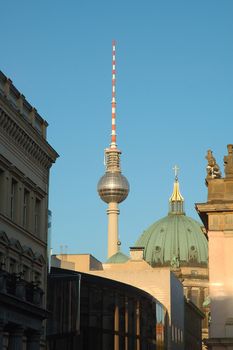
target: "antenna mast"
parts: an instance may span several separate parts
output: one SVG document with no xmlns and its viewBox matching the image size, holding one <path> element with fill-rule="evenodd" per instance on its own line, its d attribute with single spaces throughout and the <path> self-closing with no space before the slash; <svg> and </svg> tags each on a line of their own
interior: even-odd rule
<svg viewBox="0 0 233 350">
<path fill-rule="evenodd" d="M 111 139 L 111 143 L 110 148 L 115 148 L 117 147 L 116 142 L 116 102 L 115 98 L 116 94 L 116 44 L 115 40 L 113 40 L 112 45 L 112 103 L 111 101 L 112 109 L 112 122 Z"/>
</svg>

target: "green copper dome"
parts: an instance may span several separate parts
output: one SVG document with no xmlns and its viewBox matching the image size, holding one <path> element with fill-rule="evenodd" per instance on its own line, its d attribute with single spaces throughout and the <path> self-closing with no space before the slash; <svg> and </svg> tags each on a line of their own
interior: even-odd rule
<svg viewBox="0 0 233 350">
<path fill-rule="evenodd" d="M 208 258 L 208 243 L 199 223 L 191 218 L 185 215 L 183 208 L 183 204 L 184 200 L 179 191 L 179 186 L 178 179 L 176 176 L 173 193 L 169 200 L 170 204 L 170 210 L 168 215 L 153 224 L 140 236 L 135 245 L 139 247 L 144 247 L 144 259 L 152 266 L 170 266 L 177 268 L 180 266 L 207 266 Z"/>
<path fill-rule="evenodd" d="M 123 263 L 127 262 L 129 259 L 129 257 L 123 253 L 119 251 L 113 255 L 108 259 L 106 263 L 112 264 Z"/>
</svg>

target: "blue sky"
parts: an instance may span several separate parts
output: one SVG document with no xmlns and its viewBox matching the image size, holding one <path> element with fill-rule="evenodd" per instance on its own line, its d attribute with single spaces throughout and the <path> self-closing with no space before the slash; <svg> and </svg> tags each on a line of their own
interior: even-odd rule
<svg viewBox="0 0 233 350">
<path fill-rule="evenodd" d="M 96 187 L 98 180 L 104 173 L 103 152 L 110 142 L 111 114 L 111 48 L 112 38 L 117 40 L 117 124 L 118 146 L 122 151 L 122 172 L 130 181 L 131 191 L 125 202 L 120 205 L 120 236 L 123 251 L 127 254 L 129 246 L 133 246 L 140 233 L 156 220 L 168 213 L 168 199 L 172 191 L 174 175 L 172 169 L 175 163 L 180 167 L 179 177 L 182 194 L 185 198 L 186 214 L 198 219 L 193 203 L 205 201 L 207 192 L 204 181 L 206 161 L 205 156 L 207 149 L 211 148 L 223 172 L 223 157 L 227 152 L 226 145 L 233 142 L 232 128 L 233 110 L 233 0 L 150 0 L 142 1 L 120 0 L 116 1 L 106 0 L 75 0 L 5 1 L 1 0 L 1 24 L 0 39 L 1 45 L 0 68 L 38 111 L 49 123 L 48 140 L 61 156 L 51 170 L 50 185 L 50 207 L 53 213 L 52 232 L 53 236 L 52 243 L 54 253 L 60 252 L 60 245 L 66 246 L 69 253 L 91 253 L 99 259 L 105 260 L 107 253 L 107 226 L 106 205 L 98 198 Z"/>
</svg>

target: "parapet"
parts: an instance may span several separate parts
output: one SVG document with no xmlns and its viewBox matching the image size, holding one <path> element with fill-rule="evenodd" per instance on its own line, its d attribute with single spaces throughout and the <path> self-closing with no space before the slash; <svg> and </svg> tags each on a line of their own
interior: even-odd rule
<svg viewBox="0 0 233 350">
<path fill-rule="evenodd" d="M 36 109 L 27 101 L 23 94 L 21 94 L 13 84 L 11 80 L 8 78 L 0 71 L 0 97 L 4 97 L 5 99 L 13 110 L 21 115 L 45 140 L 46 138 L 46 130 L 48 125 L 47 121 L 42 118 L 38 113 Z"/>
</svg>

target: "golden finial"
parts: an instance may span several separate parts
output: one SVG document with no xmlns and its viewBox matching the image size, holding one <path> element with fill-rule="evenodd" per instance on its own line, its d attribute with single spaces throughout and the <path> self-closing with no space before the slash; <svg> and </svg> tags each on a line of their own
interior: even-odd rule
<svg viewBox="0 0 233 350">
<path fill-rule="evenodd" d="M 173 213 L 183 213 L 183 205 L 184 199 L 181 194 L 179 188 L 178 174 L 179 168 L 176 164 L 173 168 L 175 175 L 175 180 L 173 188 L 173 192 L 170 198 L 169 197 L 170 207 L 170 212 Z"/>
</svg>

